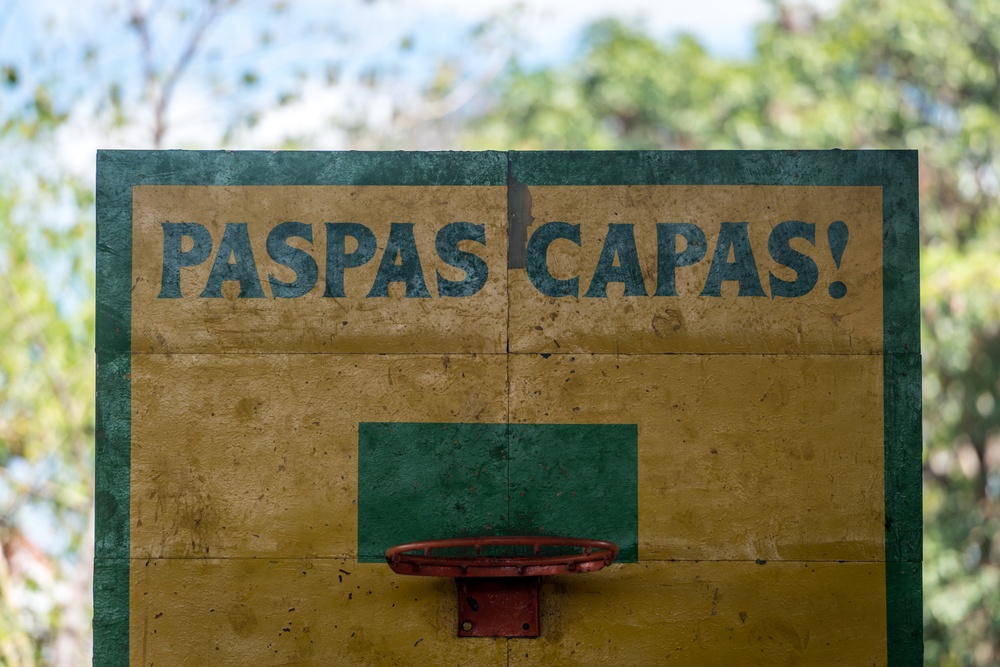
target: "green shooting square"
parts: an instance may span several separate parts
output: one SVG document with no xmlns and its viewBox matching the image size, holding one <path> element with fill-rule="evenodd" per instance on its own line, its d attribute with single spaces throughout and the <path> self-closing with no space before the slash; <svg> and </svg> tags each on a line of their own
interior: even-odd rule
<svg viewBox="0 0 1000 667">
<path fill-rule="evenodd" d="M 358 550 L 360 562 L 382 562 L 387 547 L 412 541 L 481 535 L 532 534 L 600 539 L 616 542 L 620 548 L 619 562 L 636 562 L 638 538 L 637 481 L 637 427 L 632 424 L 517 424 L 363 423 L 358 426 Z"/>
</svg>

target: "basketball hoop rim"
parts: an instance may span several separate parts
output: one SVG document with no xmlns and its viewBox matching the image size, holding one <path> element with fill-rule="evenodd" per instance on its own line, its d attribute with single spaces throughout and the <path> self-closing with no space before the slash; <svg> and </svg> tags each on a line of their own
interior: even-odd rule
<svg viewBox="0 0 1000 667">
<path fill-rule="evenodd" d="M 497 577 L 540 576 L 597 571 L 611 564 L 617 557 L 619 550 L 615 543 L 596 539 L 546 536 L 483 536 L 419 541 L 392 546 L 386 552 L 386 561 L 394 572 L 407 575 L 453 577 Z M 486 556 L 479 554 L 484 548 L 496 546 L 527 546 L 533 548 L 534 554 L 529 556 Z M 578 547 L 583 553 L 540 556 L 541 547 Z M 435 556 L 434 551 L 450 548 L 473 548 L 477 553 L 473 556 Z"/>
</svg>

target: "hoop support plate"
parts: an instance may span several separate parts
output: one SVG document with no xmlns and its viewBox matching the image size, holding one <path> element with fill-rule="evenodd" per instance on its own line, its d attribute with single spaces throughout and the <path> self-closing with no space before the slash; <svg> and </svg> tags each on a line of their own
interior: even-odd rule
<svg viewBox="0 0 1000 667">
<path fill-rule="evenodd" d="M 486 577 L 460 577 L 456 579 L 458 606 L 458 637 L 539 637 L 539 604 L 540 576 L 498 578 Z"/>
<path fill-rule="evenodd" d="M 451 577 L 456 579 L 458 619 L 457 631 L 458 637 L 539 637 L 539 595 L 542 576 L 596 571 L 610 564 L 618 556 L 617 544 L 598 540 L 536 536 L 493 536 L 426 541 L 399 545 L 387 549 L 386 560 L 393 571 L 405 575 Z M 531 549 L 530 555 L 489 555 L 485 552 L 499 547 Z M 472 550 L 472 555 L 434 555 L 434 551 Z M 557 555 L 542 553 L 545 548 L 562 548 L 574 551 Z"/>
</svg>

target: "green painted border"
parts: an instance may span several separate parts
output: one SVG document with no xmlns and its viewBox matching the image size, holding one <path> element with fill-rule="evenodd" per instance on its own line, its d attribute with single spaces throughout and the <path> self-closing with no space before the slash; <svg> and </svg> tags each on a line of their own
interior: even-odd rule
<svg viewBox="0 0 1000 667">
<path fill-rule="evenodd" d="M 922 414 L 921 359 L 919 340 L 919 234 L 918 167 L 916 151 L 888 153 L 884 168 L 883 203 L 883 273 L 884 363 L 883 380 L 884 402 L 884 467 L 888 665 L 923 665 L 922 562 Z"/>
<path fill-rule="evenodd" d="M 766 151 L 690 152 L 657 151 L 461 153 L 149 151 L 99 151 L 97 157 L 97 528 L 95 566 L 94 665 L 128 665 L 128 585 L 130 426 L 131 219 L 133 185 L 638 185 L 643 184 L 833 186 L 869 185 L 883 187 L 885 412 L 886 571 L 889 665 L 916 665 L 922 660 L 920 560 L 921 556 L 919 270 L 916 151 Z"/>
<path fill-rule="evenodd" d="M 888 662 L 889 667 L 923 665 L 922 563 L 918 561 L 887 561 L 886 572 Z"/>
<path fill-rule="evenodd" d="M 94 610 L 93 629 L 94 665 L 111 667 L 128 665 L 129 612 L 128 601 L 129 588 L 130 424 L 131 411 L 130 374 L 131 247 L 131 189 L 128 178 L 99 154 L 97 166 L 96 345 L 96 424 Z"/>
</svg>

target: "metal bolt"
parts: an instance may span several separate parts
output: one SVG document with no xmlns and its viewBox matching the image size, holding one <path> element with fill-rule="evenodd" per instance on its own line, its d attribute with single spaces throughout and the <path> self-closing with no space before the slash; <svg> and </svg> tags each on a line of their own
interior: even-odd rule
<svg viewBox="0 0 1000 667">
<path fill-rule="evenodd" d="M 462 629 L 467 632 L 472 630 L 473 624 L 469 621 L 464 621 L 462 624 Z"/>
</svg>

